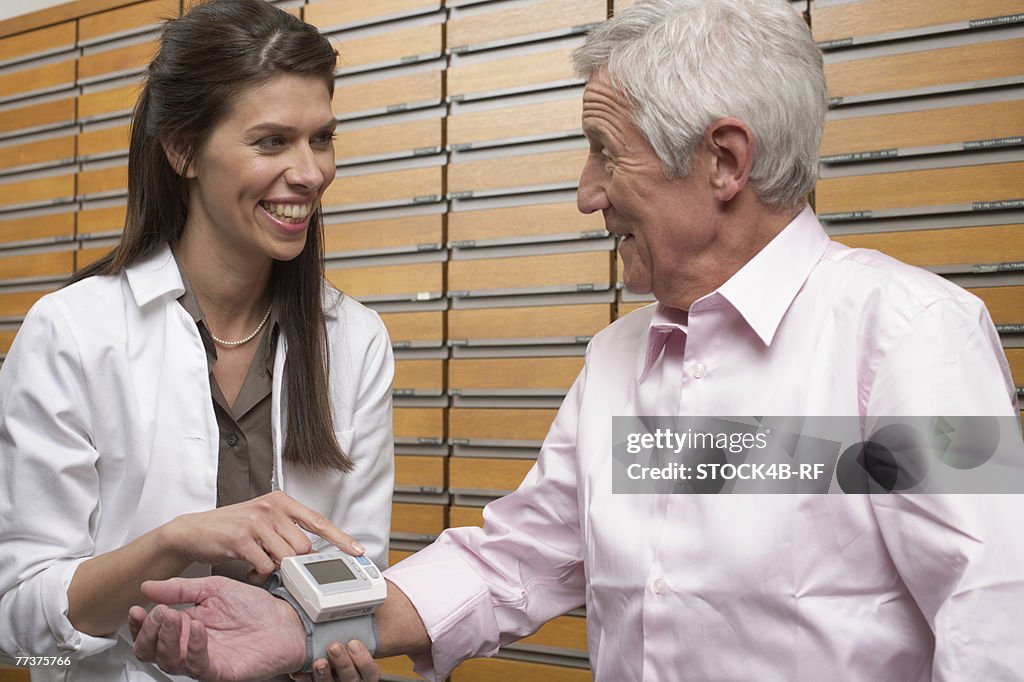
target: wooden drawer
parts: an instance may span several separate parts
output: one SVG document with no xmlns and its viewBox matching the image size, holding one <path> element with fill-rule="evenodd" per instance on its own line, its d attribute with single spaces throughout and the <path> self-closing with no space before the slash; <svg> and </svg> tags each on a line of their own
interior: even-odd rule
<svg viewBox="0 0 1024 682">
<path fill-rule="evenodd" d="M 467 526 L 473 526 L 482 527 L 484 523 L 483 520 L 483 507 L 469 507 L 452 505 L 449 510 L 449 527 L 453 528 Z"/>
<path fill-rule="evenodd" d="M 445 488 L 445 466 L 446 458 L 441 457 L 417 456 L 395 455 L 395 478 L 394 483 L 396 490 L 416 490 L 422 492 L 442 492 Z"/>
<path fill-rule="evenodd" d="M 1005 348 L 1004 352 L 1009 363 L 1012 377 L 1016 386 L 1024 386 L 1024 348 Z"/>
<path fill-rule="evenodd" d="M 371 2 L 338 2 L 334 0 L 323 0 L 319 2 L 314 2 L 305 7 L 304 12 L 305 21 L 321 28 L 326 28 L 375 22 L 395 17 L 427 12 L 441 8 L 440 0 L 375 0 Z"/>
<path fill-rule="evenodd" d="M 7 292 L 0 288 L 0 318 L 7 319 L 17 318 L 18 319 L 23 318 L 37 301 L 45 295 L 53 290 L 52 286 L 35 290 L 11 292 Z"/>
<path fill-rule="evenodd" d="M 454 358 L 449 361 L 449 390 L 480 393 L 489 393 L 496 390 L 519 389 L 530 389 L 540 392 L 556 394 L 564 393 L 572 384 L 584 364 L 584 357 L 530 357 L 526 358 L 490 358 L 482 359 Z"/>
<path fill-rule="evenodd" d="M 575 78 L 571 62 L 571 54 L 576 45 L 570 46 L 560 46 L 554 49 L 485 60 L 462 61 L 452 62 L 447 71 L 449 97 L 454 97 L 509 90 L 523 90 L 546 83 L 567 81 Z"/>
<path fill-rule="evenodd" d="M 122 205 L 108 206 L 96 208 L 85 208 L 77 213 L 77 230 L 79 235 L 85 235 L 109 233 L 123 230 L 126 214 L 126 206 Z"/>
<path fill-rule="evenodd" d="M 584 617 L 564 615 L 551 620 L 546 623 L 534 634 L 517 642 L 516 647 L 527 647 L 545 649 L 555 649 L 569 651 L 579 654 L 586 655 L 588 647 L 586 635 L 586 620 Z"/>
<path fill-rule="evenodd" d="M 638 302 L 619 302 L 617 306 L 618 310 L 617 318 L 621 318 L 630 313 L 641 308 L 651 305 L 651 301 L 642 301 Z"/>
<path fill-rule="evenodd" d="M 541 0 L 530 2 L 513 0 L 485 5 L 478 10 L 457 11 L 452 14 L 447 24 L 447 40 L 452 49 L 500 41 L 504 42 L 519 38 L 563 31 L 567 32 L 583 25 L 604 21 L 607 13 L 607 4 L 605 0 Z"/>
<path fill-rule="evenodd" d="M 63 23 L 14 35 L 0 40 L 0 63 L 30 58 L 35 55 L 56 53 L 73 48 L 76 40 L 75 21 L 70 21 Z"/>
<path fill-rule="evenodd" d="M 968 289 L 969 291 L 979 297 L 985 304 L 994 323 L 998 325 L 1007 324 L 1019 324 L 1024 323 L 1024 286 L 1001 286 L 997 287 L 981 287 Z"/>
<path fill-rule="evenodd" d="M 129 145 L 130 125 L 126 124 L 88 130 L 78 135 L 78 157 L 85 159 L 122 153 L 127 154 Z"/>
<path fill-rule="evenodd" d="M 393 566 L 400 561 L 413 555 L 415 552 L 407 550 L 400 550 L 391 548 L 393 549 L 389 549 L 388 558 L 389 566 Z M 389 661 L 394 659 L 381 659 L 381 661 Z"/>
<path fill-rule="evenodd" d="M 339 129 L 335 143 L 336 158 L 340 161 L 368 157 L 383 156 L 424 149 L 434 150 L 440 148 L 442 141 L 442 118 L 434 117 L 373 126 L 363 126 Z"/>
<path fill-rule="evenodd" d="M 549 337 L 586 339 L 612 322 L 612 313 L 610 304 L 590 304 L 584 305 L 546 306 L 515 308 L 493 308 L 462 310 L 452 310 L 449 314 L 449 339 L 461 341 L 538 338 Z"/>
<path fill-rule="evenodd" d="M 610 253 L 605 251 L 587 252 L 472 260 L 454 260 L 449 263 L 449 292 L 478 292 L 507 289 L 522 290 L 555 288 L 587 290 L 592 289 L 607 289 L 610 285 L 611 270 Z"/>
<path fill-rule="evenodd" d="M 814 39 L 820 42 L 907 31 L 926 27 L 1008 15 L 1024 11 L 1024 3 L 1019 0 L 978 0 L 943 2 L 932 0 L 902 0 L 896 3 L 889 0 L 855 0 L 823 6 L 812 5 L 812 26 Z"/>
<path fill-rule="evenodd" d="M 17 332 L 16 330 L 0 329 L 0 355 L 6 355 L 10 350 Z M 13 678 L 9 682 L 19 679 L 23 679 L 27 682 L 29 682 L 28 672 L 26 671 L 23 678 Z"/>
<path fill-rule="evenodd" d="M 119 85 L 102 90 L 82 94 L 78 98 L 78 119 L 84 121 L 130 113 L 133 109 L 141 91 L 141 83 L 131 83 L 127 85 Z"/>
<path fill-rule="evenodd" d="M 75 121 L 75 98 L 66 99 L 56 100 L 15 108 L 0 111 L 0 134 L 49 127 Z"/>
<path fill-rule="evenodd" d="M 28 166 L 58 165 L 72 163 L 75 158 L 75 136 L 72 134 L 36 140 L 22 144 L 0 147 L 0 170 L 5 170 Z"/>
<path fill-rule="evenodd" d="M 460 664 L 451 674 L 450 682 L 518 682 L 525 680 L 542 680 L 546 682 L 591 682 L 593 678 L 589 669 L 574 668 L 504 659 L 493 658 L 489 659 L 471 659 Z"/>
<path fill-rule="evenodd" d="M 408 104 L 429 103 L 439 103 L 441 99 L 441 70 L 432 70 L 384 78 L 364 79 L 353 82 L 353 78 L 344 78 L 337 81 L 333 102 L 333 108 L 336 115 L 342 116 L 356 112 L 384 109 L 401 110 Z"/>
<path fill-rule="evenodd" d="M 832 237 L 837 241 L 853 247 L 876 249 L 902 261 L 921 267 L 964 264 L 969 265 L 1024 261 L 1024 224 L 1010 225 L 954 228 L 843 235 Z"/>
<path fill-rule="evenodd" d="M 340 74 L 368 65 L 406 63 L 422 58 L 439 57 L 442 50 L 442 23 L 433 23 L 355 37 L 339 36 L 342 41 L 340 52 Z"/>
<path fill-rule="evenodd" d="M 99 52 L 83 55 L 78 61 L 78 78 L 81 83 L 96 80 L 110 74 L 141 71 L 152 61 L 158 50 L 158 44 L 156 40 L 151 40 Z"/>
<path fill-rule="evenodd" d="M 334 208 L 365 204 L 386 203 L 412 203 L 416 200 L 429 199 L 436 202 L 442 195 L 442 177 L 443 169 L 441 165 L 342 177 L 338 177 L 322 196 L 322 205 Z"/>
<path fill-rule="evenodd" d="M 830 98 L 847 97 L 879 93 L 886 93 L 1016 76 L 1023 72 L 1024 39 L 1002 40 L 846 61 L 836 61 L 824 64 Z"/>
<path fill-rule="evenodd" d="M 416 392 L 433 393 L 438 394 L 443 392 L 446 373 L 445 361 L 440 359 L 428 359 L 426 360 L 396 360 L 393 388 L 396 393 Z"/>
<path fill-rule="evenodd" d="M 1024 135 L 1024 100 L 1007 101 L 844 119 L 831 120 L 826 123 L 820 154 L 826 158 L 833 155 L 853 154 L 861 152 L 903 149 L 939 145 L 971 143 L 1015 137 Z"/>
<path fill-rule="evenodd" d="M 447 120 L 448 145 L 464 145 L 496 140 L 577 134 L 581 134 L 582 97 L 577 94 L 571 98 L 496 108 L 481 109 L 450 115 Z"/>
<path fill-rule="evenodd" d="M 585 234 L 604 233 L 604 224 L 600 213 L 580 214 L 574 202 L 560 202 L 457 212 L 450 213 L 448 222 L 450 242 L 455 245 L 465 242 L 483 242 L 510 238 L 562 234 Z"/>
<path fill-rule="evenodd" d="M 819 180 L 815 191 L 816 209 L 819 215 L 840 212 L 940 206 L 1018 199 L 1024 196 L 1024 162 L 996 164 L 886 173 L 823 179 Z"/>
<path fill-rule="evenodd" d="M 350 251 L 389 249 L 400 247 L 417 247 L 421 245 L 439 245 L 443 243 L 443 214 L 432 214 L 340 223 L 325 224 L 325 252 L 329 254 Z"/>
<path fill-rule="evenodd" d="M 418 681 L 423 679 L 421 676 L 414 672 L 412 660 L 406 656 L 396 656 L 376 660 L 382 675 L 387 676 L 385 679 L 397 678 Z"/>
<path fill-rule="evenodd" d="M 418 263 L 414 264 L 357 268 L 334 269 L 328 270 L 326 274 L 328 281 L 343 292 L 356 298 L 401 299 L 413 299 L 420 293 L 434 293 L 443 291 L 443 263 Z"/>
<path fill-rule="evenodd" d="M 75 267 L 76 271 L 80 270 L 91 264 L 109 252 L 113 247 L 109 243 L 101 246 L 86 246 L 81 248 L 75 252 Z"/>
<path fill-rule="evenodd" d="M 424 311 L 422 312 L 382 313 L 381 318 L 387 329 L 394 346 L 400 346 L 414 343 L 436 341 L 439 346 L 444 338 L 444 311 Z"/>
<path fill-rule="evenodd" d="M 79 197 L 86 197 L 127 191 L 127 165 L 120 165 L 111 167 L 100 168 L 83 171 L 77 174 L 77 193 Z"/>
<path fill-rule="evenodd" d="M 517 489 L 526 474 L 534 464 L 533 460 L 488 458 L 451 457 L 449 463 L 449 487 L 451 491 L 475 494 L 485 494 L 502 495 Z"/>
<path fill-rule="evenodd" d="M 125 7 L 83 17 L 79 21 L 79 40 L 84 43 L 94 42 L 107 36 L 124 34 L 134 31 L 139 31 L 179 15 L 179 0 L 148 0 L 150 1 L 132 4 Z"/>
<path fill-rule="evenodd" d="M 446 528 L 446 507 L 439 505 L 393 503 L 392 508 L 391 531 L 392 535 L 411 536 L 424 539 L 433 539 Z"/>
<path fill-rule="evenodd" d="M 73 251 L 47 251 L 46 252 L 5 254 L 0 256 L 0 277 L 3 281 L 30 278 L 60 279 L 69 276 L 73 271 Z"/>
<path fill-rule="evenodd" d="M 396 439 L 421 442 L 438 443 L 445 439 L 445 416 L 443 408 L 425 408 L 395 407 L 393 411 L 394 419 L 394 434 Z"/>
<path fill-rule="evenodd" d="M 503 156 L 489 159 L 449 164 L 448 169 L 448 189 L 449 193 L 476 192 L 487 190 L 537 186 L 539 185 L 577 183 L 588 153 L 587 148 L 580 148 L 517 156 Z"/>
<path fill-rule="evenodd" d="M 75 174 L 63 174 L 13 182 L 0 183 L 0 207 L 6 207 L 42 203 L 58 203 L 62 201 L 69 201 L 74 198 Z"/>
<path fill-rule="evenodd" d="M 71 212 L 37 215 L 22 218 L 0 219 L 0 244 L 15 244 L 23 242 L 48 241 L 64 238 L 69 239 L 75 235 L 75 214 Z"/>
<path fill-rule="evenodd" d="M 75 77 L 75 59 L 25 68 L 6 74 L 0 73 L 0 99 L 4 99 L 44 91 L 51 91 L 73 86 Z"/>
<path fill-rule="evenodd" d="M 484 442 L 513 440 L 518 441 L 543 441 L 546 436 L 557 413 L 557 409 L 500 409 L 451 407 L 449 411 L 449 437 L 452 442 Z"/>
</svg>

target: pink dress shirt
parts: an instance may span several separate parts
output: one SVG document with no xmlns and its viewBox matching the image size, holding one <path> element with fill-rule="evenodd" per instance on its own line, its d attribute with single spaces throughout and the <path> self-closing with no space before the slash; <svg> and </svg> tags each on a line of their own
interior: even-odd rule
<svg viewBox="0 0 1024 682">
<path fill-rule="evenodd" d="M 596 680 L 733 681 L 782 682 L 815 681 L 1021 680 L 1024 673 L 1024 495 L 612 495 L 611 420 L 614 415 L 1015 415 L 1016 396 L 999 338 L 981 301 L 940 278 L 872 251 L 849 248 L 829 240 L 811 210 L 806 210 L 723 286 L 694 303 L 688 314 L 658 305 L 637 310 L 603 330 L 590 342 L 585 365 L 559 411 L 535 464 L 518 490 L 484 509 L 485 527 L 448 530 L 436 542 L 386 573 L 415 603 L 433 642 L 431 653 L 415 660 L 421 674 L 440 680 L 464 658 L 492 655 L 500 645 L 528 635 L 552 617 L 586 604 L 590 663 Z"/>
</svg>

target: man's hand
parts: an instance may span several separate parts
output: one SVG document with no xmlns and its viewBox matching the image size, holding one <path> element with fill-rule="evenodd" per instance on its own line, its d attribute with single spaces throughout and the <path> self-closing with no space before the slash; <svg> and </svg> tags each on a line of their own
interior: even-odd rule
<svg viewBox="0 0 1024 682">
<path fill-rule="evenodd" d="M 290 605 L 262 589 L 223 577 L 197 579 L 176 578 L 164 581 L 142 583 L 142 594 L 158 604 L 148 613 L 140 606 L 131 607 L 129 623 L 135 639 L 134 650 L 140 660 L 155 663 L 166 672 L 186 675 L 216 682 L 232 682 L 261 679 L 277 674 L 293 672 L 301 668 L 306 657 L 306 636 L 298 616 Z M 190 604 L 195 604 L 184 611 L 177 611 L 162 604 Z"/>
</svg>

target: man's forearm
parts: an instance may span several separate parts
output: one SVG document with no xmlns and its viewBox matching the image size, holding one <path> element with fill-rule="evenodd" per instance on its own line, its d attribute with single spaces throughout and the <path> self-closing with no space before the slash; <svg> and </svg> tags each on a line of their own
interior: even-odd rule
<svg viewBox="0 0 1024 682">
<path fill-rule="evenodd" d="M 405 593 L 389 580 L 387 586 L 387 600 L 377 609 L 377 624 L 379 639 L 379 645 L 376 658 L 399 655 L 424 653 L 429 651 L 431 643 L 425 627 L 416 609 Z"/>
</svg>

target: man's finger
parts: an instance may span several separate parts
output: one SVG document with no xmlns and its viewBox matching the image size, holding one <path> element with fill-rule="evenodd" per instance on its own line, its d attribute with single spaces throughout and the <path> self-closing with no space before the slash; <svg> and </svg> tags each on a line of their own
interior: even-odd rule
<svg viewBox="0 0 1024 682">
<path fill-rule="evenodd" d="M 207 636 L 205 626 L 197 620 L 192 620 L 187 643 L 185 667 L 190 676 L 198 678 L 207 677 L 210 667 Z"/>
<path fill-rule="evenodd" d="M 184 660 L 182 642 L 183 623 L 181 613 L 165 607 L 159 606 L 155 608 L 163 609 L 163 615 L 157 637 L 155 663 L 166 672 L 175 673 L 184 672 Z"/>
<path fill-rule="evenodd" d="M 195 603 L 202 601 L 202 597 L 206 590 L 206 584 L 212 578 L 198 578 L 192 579 L 176 578 L 160 581 L 144 581 L 141 586 L 141 592 L 146 598 L 156 603 L 169 605 Z"/>
<path fill-rule="evenodd" d="M 135 655 L 140 661 L 155 662 L 157 638 L 162 620 L 162 607 L 156 606 L 144 619 L 135 637 L 134 647 Z"/>
<path fill-rule="evenodd" d="M 142 625 L 146 618 L 147 614 L 146 610 L 142 607 L 137 605 L 131 607 L 129 611 L 129 625 L 131 634 L 133 641 L 137 638 Z"/>
</svg>

